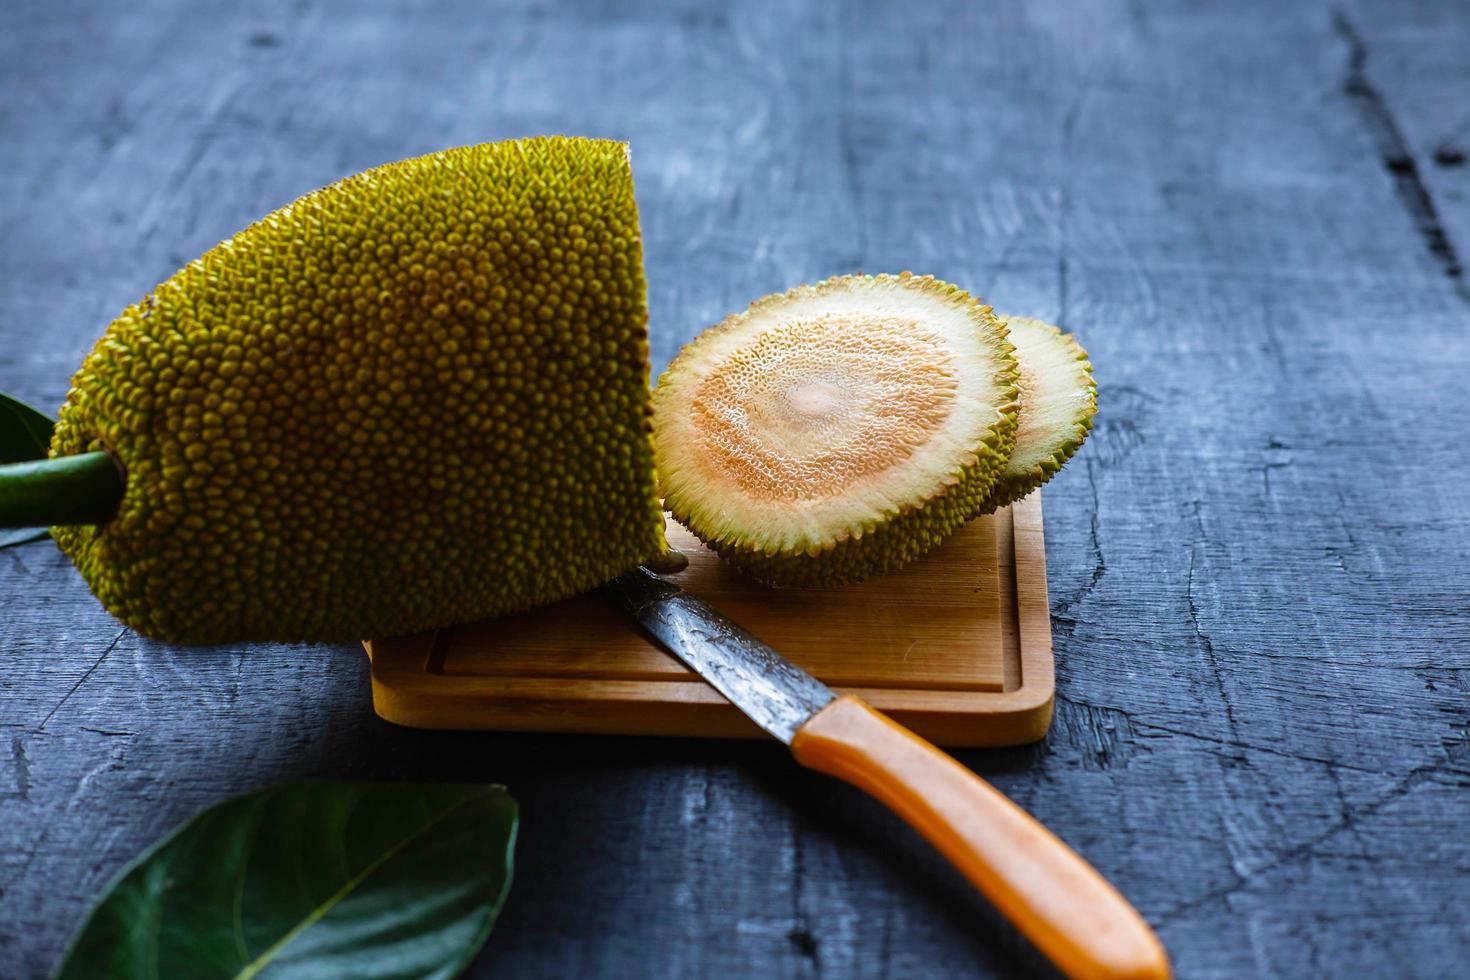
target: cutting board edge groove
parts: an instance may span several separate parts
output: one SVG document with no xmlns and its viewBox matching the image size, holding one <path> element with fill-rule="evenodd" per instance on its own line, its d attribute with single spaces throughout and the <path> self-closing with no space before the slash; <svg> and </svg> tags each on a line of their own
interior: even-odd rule
<svg viewBox="0 0 1470 980">
<path fill-rule="evenodd" d="M 651 736 L 760 737 L 763 733 L 712 689 L 688 674 L 639 679 L 602 675 L 578 678 L 511 671 L 478 674 L 446 672 L 445 663 L 457 627 L 397 640 L 364 643 L 371 659 L 374 709 L 382 719 L 401 726 L 447 730 L 473 730 Z M 910 686 L 832 685 L 841 693 L 854 693 L 936 743 L 951 746 L 1002 746 L 1029 743 L 1044 737 L 1053 715 L 1054 681 L 1041 500 L 1037 492 L 993 516 L 998 568 L 1002 686 L 980 687 L 917 681 Z"/>
</svg>

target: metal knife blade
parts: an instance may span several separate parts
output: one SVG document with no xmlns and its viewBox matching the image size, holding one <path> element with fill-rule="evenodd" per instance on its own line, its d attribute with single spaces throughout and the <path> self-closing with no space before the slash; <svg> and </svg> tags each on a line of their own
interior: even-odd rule
<svg viewBox="0 0 1470 980">
<path fill-rule="evenodd" d="M 624 574 L 602 588 L 670 653 L 704 679 L 767 732 L 788 745 L 804 722 L 836 698 L 834 692 L 700 599 L 641 567 Z"/>
</svg>

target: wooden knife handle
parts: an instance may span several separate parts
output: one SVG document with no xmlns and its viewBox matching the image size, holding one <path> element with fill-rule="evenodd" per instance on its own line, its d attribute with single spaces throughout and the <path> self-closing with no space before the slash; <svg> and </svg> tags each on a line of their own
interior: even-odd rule
<svg viewBox="0 0 1470 980">
<path fill-rule="evenodd" d="M 878 799 L 925 837 L 1069 977 L 1080 978 L 1169 978 L 1170 968 L 1162 945 L 1138 912 L 1087 862 L 1017 805 L 954 759 L 853 696 L 839 697 L 812 717 L 797 731 L 790 748 L 800 764 L 842 779 Z"/>
</svg>

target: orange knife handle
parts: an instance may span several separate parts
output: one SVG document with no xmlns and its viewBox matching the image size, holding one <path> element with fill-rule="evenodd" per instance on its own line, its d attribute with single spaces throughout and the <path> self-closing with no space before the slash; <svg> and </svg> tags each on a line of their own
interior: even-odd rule
<svg viewBox="0 0 1470 980">
<path fill-rule="evenodd" d="M 798 763 L 849 782 L 886 805 L 935 846 L 955 866 L 1061 970 L 1073 978 L 1133 978 L 1163 980 L 1171 975 L 1167 956 L 1152 930 L 1126 899 L 1074 851 L 1004 795 L 942 751 L 853 696 L 839 697 L 813 716 L 797 732 L 790 746 Z"/>
</svg>

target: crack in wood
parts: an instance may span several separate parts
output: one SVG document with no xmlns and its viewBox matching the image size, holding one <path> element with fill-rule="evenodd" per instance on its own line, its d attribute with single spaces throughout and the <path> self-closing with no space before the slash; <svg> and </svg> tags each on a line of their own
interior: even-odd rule
<svg viewBox="0 0 1470 980">
<path fill-rule="evenodd" d="M 1080 751 L 1082 769 L 1107 771 L 1125 767 L 1130 761 L 1136 749 L 1151 753 L 1152 748 L 1139 741 L 1132 717 L 1127 712 L 1111 707 L 1096 705 L 1077 699 L 1058 694 L 1053 723 L 1054 740 L 1060 743 L 1065 743 Z"/>
<path fill-rule="evenodd" d="M 124 627 L 114 638 L 103 652 L 56 704 L 37 727 L 35 732 L 40 733 L 44 731 L 46 725 L 54 716 L 86 682 L 115 648 L 122 638 L 129 632 L 129 628 Z"/>
<path fill-rule="evenodd" d="M 1193 514 L 1199 536 L 1189 546 L 1189 563 L 1186 581 L 1186 602 L 1189 620 L 1198 645 L 1206 660 L 1212 675 L 1222 703 L 1228 728 L 1232 736 L 1238 739 L 1240 734 L 1233 704 L 1228 691 L 1213 640 L 1203 629 L 1200 622 L 1200 613 L 1194 586 L 1199 551 L 1204 548 L 1208 538 L 1204 529 L 1200 507 L 1196 506 Z"/>
<path fill-rule="evenodd" d="M 1095 712 L 1124 719 L 1131 733 L 1152 739 L 1151 731 L 1239 751 L 1259 753 L 1290 760 L 1365 774 L 1392 778 L 1399 776 L 1401 772 L 1373 768 L 1339 760 L 1290 751 L 1241 739 L 1213 736 L 1193 731 L 1160 724 L 1140 718 L 1137 712 L 1112 705 L 1101 705 L 1076 698 L 1059 692 L 1055 695 L 1059 703 L 1071 705 L 1080 711 Z M 1470 774 L 1470 769 L 1460 769 L 1452 759 L 1450 764 L 1440 766 L 1438 772 L 1448 775 Z M 1050 742 L 1044 743 L 1050 754 L 1056 755 L 1054 746 Z M 1132 750 L 1124 749 L 1114 756 L 1115 761 Z"/>
<path fill-rule="evenodd" d="M 1093 456 L 1086 456 L 1083 461 L 1092 502 L 1090 517 L 1090 540 L 1093 562 L 1088 582 L 1073 596 L 1058 601 L 1052 619 L 1067 621 L 1075 628 L 1075 619 L 1068 619 L 1070 612 L 1090 596 L 1097 588 L 1107 571 L 1106 559 L 1100 543 L 1100 497 Z"/>
<path fill-rule="evenodd" d="M 1271 860 L 1243 875 L 1235 874 L 1236 880 L 1208 891 L 1166 911 L 1153 920 L 1156 927 L 1161 928 L 1190 912 L 1216 901 L 1222 901 L 1248 887 L 1269 872 L 1311 856 L 1320 845 L 1347 831 L 1353 830 L 1360 821 L 1407 795 L 1419 786 L 1430 781 L 1432 775 L 1442 770 L 1440 766 L 1422 766 L 1411 770 L 1391 788 L 1373 800 L 1358 806 L 1343 809 L 1341 818 L 1326 829 L 1303 842 L 1278 852 Z"/>
<path fill-rule="evenodd" d="M 1341 87 L 1376 145 L 1381 162 L 1390 176 L 1400 202 L 1432 256 L 1436 259 L 1445 275 L 1455 281 L 1455 292 L 1460 299 L 1470 303 L 1470 288 L 1464 281 L 1462 264 L 1454 244 L 1440 218 L 1437 207 L 1421 175 L 1413 153 L 1392 110 L 1384 96 L 1369 80 L 1366 73 L 1368 47 L 1351 19 L 1340 9 L 1333 12 L 1333 27 L 1348 47 L 1348 64 Z"/>
</svg>

